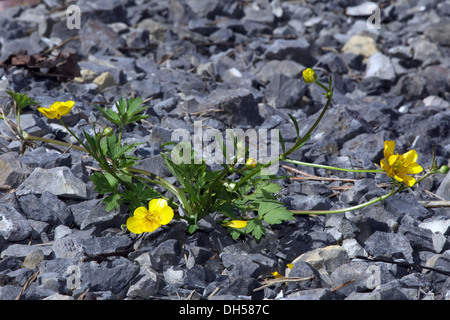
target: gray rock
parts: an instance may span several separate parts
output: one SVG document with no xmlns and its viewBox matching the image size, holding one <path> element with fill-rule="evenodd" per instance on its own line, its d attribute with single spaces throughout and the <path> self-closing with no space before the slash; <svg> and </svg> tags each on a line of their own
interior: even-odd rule
<svg viewBox="0 0 450 320">
<path fill-rule="evenodd" d="M 389 264 L 376 262 L 376 263 L 357 261 L 353 261 L 349 263 L 340 266 L 329 276 L 335 288 L 344 284 L 346 284 L 335 291 L 347 297 L 354 292 L 362 292 L 376 289 L 380 285 L 386 283 L 395 279 L 393 274 L 396 270 L 395 266 L 389 265 Z"/>
<path fill-rule="evenodd" d="M 401 77 L 393 89 L 393 93 L 397 95 L 403 95 L 406 100 L 415 100 L 423 98 L 426 82 L 420 75 L 416 74 L 409 73 L 406 75 Z"/>
<path fill-rule="evenodd" d="M 394 81 L 396 76 L 393 65 L 392 66 L 391 60 L 380 52 L 374 54 L 369 58 L 368 58 L 365 76 L 367 78 L 372 77 L 376 77 L 385 80 Z"/>
<path fill-rule="evenodd" d="M 289 277 L 299 277 L 301 278 L 314 277 L 310 280 L 301 281 L 293 283 L 288 283 L 287 286 L 288 290 L 300 290 L 320 288 L 324 287 L 322 286 L 321 276 L 320 272 L 309 264 L 303 261 L 297 261 L 293 266 L 289 274 Z"/>
<path fill-rule="evenodd" d="M 171 266 L 166 270 L 163 272 L 164 280 L 168 285 L 176 288 L 180 287 L 184 285 L 186 281 L 186 272 L 183 268 Z"/>
<path fill-rule="evenodd" d="M 10 244 L 6 249 L 1 252 L 1 258 L 4 258 L 10 256 L 14 257 L 25 258 L 25 260 L 28 255 L 30 259 L 37 261 L 41 257 L 48 258 L 52 253 L 52 246 L 42 246 L 30 245 L 20 244 L 14 243 L 16 244 Z M 33 253 L 39 251 L 42 253 Z M 37 256 L 33 256 L 33 254 L 36 255 Z"/>
<path fill-rule="evenodd" d="M 91 256 L 101 254 L 105 254 L 112 253 L 118 251 L 124 250 L 130 247 L 132 243 L 130 237 L 127 235 L 107 235 L 102 237 L 97 237 L 86 239 L 80 239 L 81 243 L 85 249 L 85 253 Z"/>
<path fill-rule="evenodd" d="M 262 121 L 261 117 L 259 116 L 257 104 L 259 101 L 259 97 L 255 97 L 253 93 L 250 90 L 242 88 L 232 89 L 228 90 L 222 89 L 217 89 L 211 92 L 206 100 L 207 101 L 199 106 L 203 111 L 214 109 L 220 109 L 224 111 L 225 115 L 224 119 L 226 123 L 232 122 L 235 125 L 256 125 L 261 123 Z M 219 116 L 220 121 L 223 118 Z"/>
<path fill-rule="evenodd" d="M 401 221 L 399 232 L 406 236 L 414 250 L 421 251 L 431 251 L 436 253 L 440 253 L 444 247 L 445 241 L 445 237 L 441 234 L 434 234 L 431 230 L 422 228 L 418 226 L 418 222 L 413 219 L 409 216 L 405 216 Z"/>
<path fill-rule="evenodd" d="M 261 285 L 256 279 L 243 276 L 236 278 L 223 288 L 218 291 L 216 297 L 217 298 L 223 295 L 231 296 L 235 297 L 244 296 L 250 296 L 254 299 L 258 299 L 259 296 L 260 300 L 264 292 L 260 291 L 256 293 L 252 291 Z"/>
<path fill-rule="evenodd" d="M 353 157 L 358 160 L 362 160 L 367 159 L 371 162 L 378 162 L 378 160 L 383 158 L 384 142 L 385 140 L 382 134 L 376 134 L 363 133 L 348 141 L 344 143 L 341 152 L 341 154 Z"/>
<path fill-rule="evenodd" d="M 4 187 L 16 188 L 31 174 L 31 170 L 18 159 L 17 153 L 13 152 L 9 152 L 0 155 L 0 185 Z"/>
<path fill-rule="evenodd" d="M 21 287 L 17 286 L 9 285 L 5 285 L 7 286 L 0 286 L 0 300 L 14 300 L 20 293 L 22 289 Z"/>
<path fill-rule="evenodd" d="M 222 253 L 220 257 L 224 266 L 229 274 L 233 278 L 244 275 L 249 277 L 256 278 L 261 275 L 267 275 L 271 273 L 274 269 L 276 262 L 272 259 L 263 255 L 259 254 L 251 254 L 243 255 L 227 253 Z"/>
<path fill-rule="evenodd" d="M 68 167 L 58 167 L 56 168 L 48 169 L 36 168 L 31 174 L 18 188 L 16 192 L 18 196 L 30 194 L 42 194 L 47 191 L 57 196 L 75 199 L 87 199 L 88 197 L 86 184 L 74 175 Z"/>
<path fill-rule="evenodd" d="M 311 55 L 310 45 L 306 39 L 300 38 L 299 39 L 293 40 L 278 39 L 273 42 L 267 49 L 265 53 L 266 59 L 271 60 L 292 60 L 306 66 L 313 66 L 315 59 Z"/>
<path fill-rule="evenodd" d="M 97 233 L 99 233 L 102 231 L 111 227 L 118 227 L 124 222 L 124 217 L 120 209 L 120 208 L 106 212 L 105 204 L 101 200 L 96 202 L 90 203 L 87 206 L 94 204 L 94 206 L 91 206 L 87 213 L 88 213 L 81 222 L 80 227 L 81 230 L 86 230 L 94 228 Z M 75 218 L 75 212 L 74 215 Z"/>
<path fill-rule="evenodd" d="M 270 60 L 262 66 L 262 68 L 255 72 L 255 77 L 263 83 L 267 83 L 276 76 L 280 74 L 292 78 L 299 78 L 303 69 L 305 69 L 305 67 L 297 62 L 290 60 Z"/>
<path fill-rule="evenodd" d="M 43 147 L 39 147 L 30 151 L 28 149 L 20 159 L 22 163 L 26 164 L 30 168 L 34 168 L 39 167 L 47 169 L 66 166 L 70 168 L 72 165 L 72 155 L 67 153 L 68 154 L 62 154 L 54 150 L 47 150 Z"/>
<path fill-rule="evenodd" d="M 273 77 L 266 88 L 266 92 L 265 97 L 269 105 L 277 109 L 282 108 L 298 108 L 301 100 L 306 92 L 307 88 L 304 82 L 299 79 L 293 79 L 282 74 L 278 74 Z"/>
<path fill-rule="evenodd" d="M 161 283 L 161 279 L 159 275 L 153 270 L 149 268 L 145 268 L 144 275 L 135 283 L 130 286 L 127 292 L 127 298 L 136 299 L 148 299 L 156 295 L 160 288 Z"/>
<path fill-rule="evenodd" d="M 405 260 L 410 263 L 413 263 L 413 255 L 412 257 L 413 249 L 409 241 L 404 235 L 397 233 L 391 233 L 376 231 L 364 242 L 366 251 L 374 258 L 385 258 L 394 260 L 399 259 Z"/>
<path fill-rule="evenodd" d="M 349 258 L 344 248 L 340 246 L 326 246 L 328 247 L 314 249 L 301 255 L 292 261 L 294 265 L 298 261 L 303 261 L 320 271 L 322 270 L 326 272 L 331 273 L 338 267 L 349 262 Z"/>
<path fill-rule="evenodd" d="M 162 270 L 164 265 L 177 265 L 182 257 L 182 250 L 180 242 L 174 239 L 170 239 L 161 243 L 156 247 L 152 250 L 151 254 L 155 261 L 158 267 L 158 270 Z"/>
<path fill-rule="evenodd" d="M 31 235 L 32 229 L 30 224 L 27 219 L 14 208 L 2 203 L 0 205 L 0 234 L 5 240 L 10 241 L 20 241 L 25 239 Z"/>
<path fill-rule="evenodd" d="M 127 289 L 131 280 L 136 276 L 140 268 L 127 259 L 123 258 L 117 258 L 108 263 L 102 263 L 98 264 L 94 262 L 84 263 L 80 266 L 81 282 L 81 287 L 76 291 L 85 292 L 88 288 L 90 292 L 100 291 L 110 291 L 117 300 L 125 297 Z"/>
<path fill-rule="evenodd" d="M 25 214 L 31 219 L 48 223 L 53 225 L 61 223 L 66 225 L 70 225 L 73 221 L 73 217 L 72 214 L 63 201 L 59 200 L 56 196 L 49 192 L 45 191 L 42 195 L 40 199 L 36 196 L 32 194 L 25 195 L 19 198 L 20 205 Z"/>
<path fill-rule="evenodd" d="M 290 294 L 285 297 L 286 300 L 333 300 L 334 295 L 329 288 L 318 288 L 314 289 L 304 290 L 293 293 Z"/>
</svg>

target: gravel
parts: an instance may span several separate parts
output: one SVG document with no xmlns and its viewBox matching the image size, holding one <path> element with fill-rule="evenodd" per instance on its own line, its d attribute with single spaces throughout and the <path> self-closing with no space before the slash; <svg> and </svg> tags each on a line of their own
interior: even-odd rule
<svg viewBox="0 0 450 320">
<path fill-rule="evenodd" d="M 124 141 L 144 143 L 135 152 L 143 160 L 139 167 L 170 179 L 160 155 L 160 145 L 170 140 L 173 130 L 181 128 L 193 133 L 196 120 L 219 130 L 231 128 L 280 129 L 286 144 L 293 143 L 296 135 L 287 113 L 295 115 L 302 134 L 314 122 L 325 100 L 319 89 L 300 81 L 301 69 L 314 66 L 323 82 L 331 75 L 335 86 L 334 103 L 306 145 L 291 156 L 295 160 L 353 168 L 371 168 L 383 158 L 384 140 L 395 139 L 399 153 L 414 148 L 423 167 L 431 166 L 432 146 L 438 165 L 449 165 L 450 153 L 450 31 L 450 1 L 380 1 L 380 29 L 367 28 L 367 5 L 350 0 L 289 2 L 273 0 L 237 1 L 158 0 L 70 1 L 81 8 L 80 30 L 67 28 L 65 10 L 54 1 L 44 0 L 32 6 L 15 6 L 0 11 L 0 103 L 6 115 L 15 118 L 5 90 L 25 92 L 44 107 L 58 101 L 75 100 L 74 111 L 63 119 L 79 136 L 92 122 L 105 123 L 92 104 L 112 105 L 122 97 L 139 96 L 148 101 L 150 118 L 129 128 L 123 135 Z M 227 300 L 441 300 L 450 299 L 450 212 L 448 207 L 428 207 L 427 201 L 450 200 L 450 175 L 434 175 L 419 186 L 360 210 L 329 216 L 296 216 L 296 220 L 271 227 L 260 241 L 249 238 L 232 239 L 210 216 L 204 220 L 195 234 L 185 232 L 185 223 L 174 221 L 150 234 L 138 236 L 120 230 L 129 214 L 124 206 L 107 213 L 89 177 L 96 164 L 77 150 L 39 143 L 23 151 L 21 143 L 13 139 L 5 121 L 0 121 L 0 300 L 69 300 L 74 299 L 129 300 L 156 299 Z M 326 210 L 359 204 L 387 193 L 382 184 L 390 181 L 385 175 L 333 172 L 288 164 L 313 176 L 330 177 L 334 180 L 282 180 L 279 196 L 289 209 L 306 210 L 311 209 Z M 33 135 L 54 138 L 70 143 L 75 142 L 58 122 L 44 119 L 35 108 L 25 108 L 21 118 L 22 129 Z M 50 67 L 29 62 L 16 65 L 11 58 L 21 52 L 29 56 L 45 54 Z M 262 286 L 274 271 L 287 276 L 308 279 Z M 285 266 L 293 262 L 292 270 Z"/>
</svg>

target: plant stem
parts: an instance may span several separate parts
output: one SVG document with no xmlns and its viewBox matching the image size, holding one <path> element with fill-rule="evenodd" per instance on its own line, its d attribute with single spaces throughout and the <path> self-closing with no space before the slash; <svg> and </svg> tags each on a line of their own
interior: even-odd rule
<svg viewBox="0 0 450 320">
<path fill-rule="evenodd" d="M 326 103 L 321 113 L 318 118 L 313 125 L 304 136 L 295 143 L 293 147 L 288 150 L 278 157 L 277 162 L 284 159 L 301 145 L 305 143 L 314 129 L 317 127 L 331 103 L 332 97 L 333 95 L 331 94 Z M 245 176 L 237 183 L 235 188 L 239 187 L 246 181 L 255 175 L 259 172 L 261 168 L 264 168 L 270 166 L 274 160 L 272 160 L 267 163 L 261 167 L 255 168 L 252 172 Z M 323 86 L 327 92 L 332 92 Z"/>
<path fill-rule="evenodd" d="M 393 188 L 390 192 L 390 193 L 361 204 L 354 206 L 340 209 L 332 210 L 289 210 L 294 214 L 302 214 L 321 215 L 343 213 L 356 210 L 361 209 L 367 206 L 386 199 L 391 196 L 403 190 L 402 188 L 397 189 Z"/>
<path fill-rule="evenodd" d="M 30 135 L 24 131 L 23 130 L 22 135 L 25 140 L 29 140 L 40 141 L 53 144 L 64 146 L 70 148 L 71 148 L 84 152 L 88 153 L 88 152 L 85 148 L 75 145 L 60 141 L 52 139 L 39 137 Z"/>
<path fill-rule="evenodd" d="M 351 172 L 366 173 L 381 173 L 385 172 L 384 170 L 380 169 L 371 170 L 359 169 L 348 169 L 336 167 L 329 166 L 325 165 L 315 164 L 288 159 L 284 159 L 283 161 L 288 162 L 299 165 L 307 166 L 312 167 L 325 169 L 343 171 Z"/>
<path fill-rule="evenodd" d="M 186 197 L 186 195 L 175 186 L 163 178 L 145 170 L 134 168 L 127 168 L 126 171 L 144 175 L 145 175 L 155 180 L 152 180 L 135 176 L 137 178 L 144 179 L 149 182 L 154 183 L 160 185 L 175 195 L 190 218 L 194 216 L 192 209 Z"/>
</svg>

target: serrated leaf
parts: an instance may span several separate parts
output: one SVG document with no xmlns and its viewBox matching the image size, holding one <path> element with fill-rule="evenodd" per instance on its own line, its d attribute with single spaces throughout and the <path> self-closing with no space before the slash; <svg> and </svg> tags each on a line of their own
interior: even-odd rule
<svg viewBox="0 0 450 320">
<path fill-rule="evenodd" d="M 101 106 L 94 105 L 94 106 L 106 119 L 115 124 L 118 126 L 120 125 L 120 119 L 118 114 L 110 109 L 99 107 Z"/>
<path fill-rule="evenodd" d="M 105 210 L 108 212 L 113 210 L 117 210 L 120 206 L 122 202 L 119 194 L 113 194 L 103 199 L 103 203 L 105 204 Z"/>
<path fill-rule="evenodd" d="M 274 207 L 270 210 L 264 214 L 263 219 L 266 223 L 271 224 L 279 224 L 287 220 L 294 220 L 294 217 L 291 211 L 287 210 L 280 202 L 280 206 L 276 207 Z"/>
<path fill-rule="evenodd" d="M 247 233 L 251 233 L 254 238 L 258 240 L 264 235 L 265 235 L 265 228 L 260 219 L 253 219 L 249 221 L 245 229 L 245 230 Z"/>
<path fill-rule="evenodd" d="M 105 175 L 99 172 L 95 172 L 88 178 L 94 183 L 95 187 L 94 190 L 101 194 L 103 194 L 113 192 L 117 189 L 113 187 L 105 176 Z"/>
</svg>

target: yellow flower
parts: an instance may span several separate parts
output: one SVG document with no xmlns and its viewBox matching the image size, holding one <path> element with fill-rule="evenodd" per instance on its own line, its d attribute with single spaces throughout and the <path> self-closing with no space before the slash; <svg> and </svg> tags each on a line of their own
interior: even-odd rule
<svg viewBox="0 0 450 320">
<path fill-rule="evenodd" d="M 49 106 L 49 108 L 38 108 L 38 111 L 45 115 L 47 118 L 52 119 L 56 118 L 59 119 L 63 116 L 68 114 L 72 108 L 75 104 L 75 102 L 70 100 L 69 101 L 63 102 L 58 101 Z"/>
<path fill-rule="evenodd" d="M 303 78 L 306 84 L 307 83 L 313 83 L 317 81 L 317 75 L 313 69 L 309 68 L 307 68 L 302 72 Z"/>
<path fill-rule="evenodd" d="M 283 276 L 276 271 L 275 272 L 271 272 L 271 275 L 275 278 L 282 278 Z"/>
<path fill-rule="evenodd" d="M 255 168 L 257 164 L 257 160 L 251 157 L 249 157 L 245 164 L 245 167 L 251 168 Z"/>
<path fill-rule="evenodd" d="M 292 269 L 294 265 L 292 264 L 288 264 L 286 265 L 289 269 L 293 270 Z"/>
<path fill-rule="evenodd" d="M 173 209 L 169 206 L 166 200 L 162 199 L 154 199 L 149 202 L 149 206 L 148 210 L 144 207 L 138 207 L 134 212 L 133 217 L 128 218 L 126 224 L 129 231 L 133 233 L 138 234 L 145 232 L 151 232 L 155 230 L 162 225 L 168 224 L 172 219 L 174 215 Z"/>
<path fill-rule="evenodd" d="M 415 150 L 411 150 L 403 154 L 394 154 L 395 141 L 385 141 L 384 146 L 385 146 L 384 155 L 385 159 L 381 160 L 381 168 L 386 171 L 386 173 L 389 177 L 394 178 L 398 181 L 404 183 L 410 187 L 414 185 L 416 180 L 407 174 L 415 174 L 419 173 L 423 171 L 423 169 L 420 165 L 416 163 L 418 156 Z"/>
<path fill-rule="evenodd" d="M 232 220 L 228 222 L 222 224 L 223 226 L 230 227 L 238 229 L 244 228 L 246 227 L 248 222 L 243 220 Z"/>
</svg>

